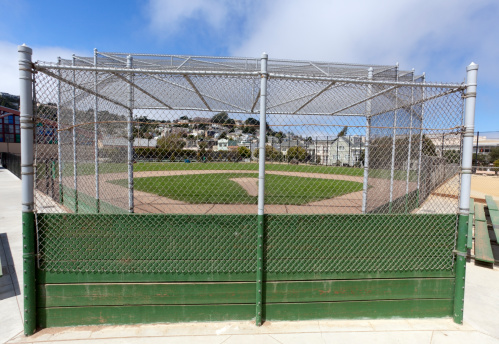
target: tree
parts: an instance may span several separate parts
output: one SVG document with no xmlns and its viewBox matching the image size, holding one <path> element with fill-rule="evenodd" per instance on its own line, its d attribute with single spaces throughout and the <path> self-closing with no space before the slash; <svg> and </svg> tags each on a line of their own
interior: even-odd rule
<svg viewBox="0 0 499 344">
<path fill-rule="evenodd" d="M 489 161 L 489 156 L 484 154 L 479 154 L 473 153 L 472 164 L 475 165 L 475 164 L 480 165 L 484 165 L 488 163 Z"/>
<path fill-rule="evenodd" d="M 276 135 L 274 135 L 278 140 L 279 143 L 282 143 L 283 139 L 286 138 L 286 135 L 281 131 L 278 132 L 274 134 Z"/>
<path fill-rule="evenodd" d="M 159 148 L 166 151 L 180 151 L 185 147 L 186 143 L 181 137 L 181 135 L 177 134 L 173 134 L 165 137 L 161 137 L 161 138 L 157 140 L 157 144 L 158 148 Z"/>
<path fill-rule="evenodd" d="M 499 147 L 495 147 L 493 148 L 492 148 L 489 154 L 489 161 L 493 161 L 495 164 L 495 161 L 499 159 Z"/>
<path fill-rule="evenodd" d="M 255 134 L 260 124 L 260 123 L 258 120 L 251 117 L 247 119 L 246 119 L 244 123 L 245 125 L 243 128 L 243 133 L 254 134 Z"/>
<path fill-rule="evenodd" d="M 219 139 L 227 139 L 227 133 L 226 132 L 222 132 L 220 136 L 219 135 Z"/>
<path fill-rule="evenodd" d="M 245 159 L 247 159 L 251 157 L 251 153 L 250 149 L 244 146 L 239 146 L 237 150 L 238 155 L 242 158 Z"/>
<path fill-rule="evenodd" d="M 265 149 L 266 161 L 281 161 L 283 157 L 283 155 L 280 151 L 276 149 L 271 146 L 266 146 Z M 259 149 L 256 149 L 253 155 L 257 160 L 259 157 Z"/>
<path fill-rule="evenodd" d="M 495 172 L 495 175 L 498 175 L 499 169 L 499 159 L 498 159 L 493 162 L 493 163 L 496 168 L 494 172 Z"/>
<path fill-rule="evenodd" d="M 306 161 L 307 157 L 307 152 L 305 148 L 297 146 L 293 146 L 288 149 L 286 156 L 287 160 L 290 161 L 294 159 L 299 161 L 302 162 Z"/>
<path fill-rule="evenodd" d="M 446 160 L 446 163 L 451 164 L 458 164 L 460 160 L 460 153 L 456 150 L 447 150 L 446 152 L 445 150 L 443 155 Z"/>
<path fill-rule="evenodd" d="M 422 152 L 424 155 L 431 156 L 437 156 L 436 151 L 436 149 L 435 145 L 432 140 L 424 135 L 423 134 L 423 139 Z"/>
<path fill-rule="evenodd" d="M 341 137 L 346 135 L 348 130 L 348 127 L 347 126 L 343 126 L 345 127 L 338 133 L 337 137 Z"/>
<path fill-rule="evenodd" d="M 200 149 L 197 154 L 199 160 L 204 161 L 206 158 L 207 151 L 206 149 L 208 145 L 208 143 L 203 141 L 197 142 Z"/>
<path fill-rule="evenodd" d="M 185 116 L 182 116 L 178 119 L 181 120 L 189 120 L 189 117 L 184 115 Z"/>
<path fill-rule="evenodd" d="M 224 124 L 229 118 L 227 112 L 221 112 L 213 116 L 211 122 L 213 123 L 220 124 Z"/>
</svg>

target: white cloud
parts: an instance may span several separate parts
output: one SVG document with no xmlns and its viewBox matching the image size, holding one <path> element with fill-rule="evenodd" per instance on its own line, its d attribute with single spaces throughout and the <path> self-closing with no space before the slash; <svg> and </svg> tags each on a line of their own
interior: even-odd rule
<svg viewBox="0 0 499 344">
<path fill-rule="evenodd" d="M 19 95 L 19 89 L 18 54 L 17 49 L 18 45 L 16 44 L 4 41 L 0 41 L 0 50 L 3 54 L 0 54 L 0 91 L 10 93 L 15 95 Z M 71 58 L 73 53 L 81 56 L 83 55 L 65 48 L 59 47 L 48 47 L 32 46 L 33 51 L 33 55 L 32 59 L 34 62 L 39 61 L 57 61 L 57 57 L 67 58 Z"/>
<path fill-rule="evenodd" d="M 270 3 L 266 9 L 252 21 L 252 28 L 247 28 L 249 38 L 232 47 L 231 55 L 242 56 L 259 56 L 261 52 L 266 51 L 270 57 L 279 58 L 320 60 L 357 63 L 392 64 L 400 62 L 401 68 L 407 70 L 415 67 L 417 73 L 428 71 L 430 80 L 449 81 L 461 81 L 465 74 L 465 66 L 473 60 L 481 65 L 481 78 L 490 81 L 499 79 L 499 69 L 495 68 L 499 55 L 496 41 L 499 31 L 497 20 L 499 13 L 499 4 L 492 0 L 467 1 L 463 0 L 444 1 L 396 0 L 374 1 L 370 0 L 350 1 L 310 0 L 306 1 L 292 0 L 277 0 Z M 488 70 L 484 74 L 483 67 Z"/>
<path fill-rule="evenodd" d="M 230 16 L 235 13 L 241 13 L 246 7 L 248 0 L 242 1 L 218 0 L 190 0 L 186 1 L 170 0 L 150 0 L 147 6 L 146 13 L 150 20 L 150 26 L 151 30 L 158 32 L 159 36 L 164 35 L 172 35 L 184 29 L 184 23 L 188 20 L 196 20 L 205 22 L 212 29 L 218 30 L 223 29 L 230 20 Z"/>
</svg>

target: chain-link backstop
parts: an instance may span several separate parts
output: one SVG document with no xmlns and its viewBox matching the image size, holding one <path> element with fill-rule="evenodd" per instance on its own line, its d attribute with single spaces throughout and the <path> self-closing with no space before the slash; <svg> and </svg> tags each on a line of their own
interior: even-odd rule
<svg viewBox="0 0 499 344">
<path fill-rule="evenodd" d="M 269 320 L 330 318 L 450 316 L 453 312 L 461 163 L 464 128 L 463 111 L 467 85 L 426 83 L 424 75 L 394 67 L 260 59 L 105 53 L 95 51 L 94 57 L 76 57 L 54 63 L 38 62 L 33 65 L 34 143 L 34 190 L 36 227 L 37 323 L 41 327 L 86 324 L 252 319 Z"/>
</svg>

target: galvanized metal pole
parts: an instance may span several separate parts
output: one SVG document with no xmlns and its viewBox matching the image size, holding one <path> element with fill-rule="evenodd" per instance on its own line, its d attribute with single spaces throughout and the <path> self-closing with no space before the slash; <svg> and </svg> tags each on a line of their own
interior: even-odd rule
<svg viewBox="0 0 499 344">
<path fill-rule="evenodd" d="M 72 121 L 73 129 L 72 127 L 73 143 L 73 159 L 74 181 L 74 209 L 75 213 L 78 213 L 78 195 L 77 160 L 77 144 L 76 121 L 76 88 L 77 87 L 73 86 L 73 96 Z M 76 85 L 76 72 L 77 71 L 73 70 L 73 85 Z M 75 55 L 73 54 L 72 62 L 72 66 L 75 66 Z"/>
<path fill-rule="evenodd" d="M 60 69 L 58 72 L 59 77 L 58 84 L 58 90 L 57 113 L 57 126 L 58 132 L 57 130 L 58 152 L 58 168 L 59 190 L 59 203 L 64 204 L 64 194 L 63 183 L 62 179 L 63 175 L 62 151 L 62 147 L 61 138 L 62 135 L 60 130 L 61 128 L 61 79 L 60 81 L 62 71 Z M 61 59 L 62 58 L 58 57 L 58 65 L 62 64 L 61 63 Z"/>
<path fill-rule="evenodd" d="M 371 100 L 368 100 L 366 104 L 366 141 L 364 147 L 365 152 L 364 157 L 364 171 L 363 188 L 362 211 L 363 214 L 366 214 L 367 210 L 367 193 L 368 185 L 369 163 L 369 152 L 370 138 L 371 116 Z M 373 69 L 371 66 L 368 70 L 368 80 L 372 80 L 373 76 Z M 372 93 L 372 84 L 368 84 L 367 89 L 367 97 L 370 97 Z"/>
<path fill-rule="evenodd" d="M 133 109 L 134 105 L 133 82 L 133 72 L 131 72 L 129 78 L 131 83 L 129 86 L 129 111 L 127 124 L 128 138 L 128 171 L 129 209 L 129 213 L 134 213 L 134 192 L 133 169 L 133 161 L 134 157 L 133 146 Z M 127 68 L 133 69 L 133 58 L 130 54 L 127 57 Z"/>
<path fill-rule="evenodd" d="M 479 143 L 479 131 L 477 131 L 476 147 L 475 152 L 475 166 L 478 166 L 478 159 L 479 145 L 478 147 Z"/>
<path fill-rule="evenodd" d="M 409 199 L 409 189 L 410 169 L 411 157 L 412 131 L 413 119 L 414 113 L 413 113 L 414 93 L 414 87 L 411 87 L 411 98 L 410 117 L 409 134 L 408 153 L 407 164 L 406 185 L 406 190 L 405 209 L 405 213 L 407 213 L 409 204 L 408 205 Z M 414 67 L 412 70 L 412 74 L 413 76 L 412 80 L 414 83 Z"/>
<path fill-rule="evenodd" d="M 395 157 L 396 135 L 397 118 L 398 98 L 398 90 L 396 87 L 395 92 L 395 109 L 394 113 L 393 130 L 392 147 L 390 177 L 390 183 L 389 206 L 389 213 L 393 212 L 392 211 L 393 194 L 394 184 L 394 179 Z M 396 64 L 396 80 L 398 83 L 399 79 L 398 74 L 399 66 L 398 61 Z"/>
<path fill-rule="evenodd" d="M 36 235 L 35 230 L 34 203 L 34 177 L 33 154 L 33 132 L 34 128 L 33 107 L 32 59 L 32 49 L 24 45 L 18 46 L 19 66 L 20 92 L 20 115 L 21 137 L 21 159 L 22 193 L 22 221 L 23 243 L 23 271 L 24 315 L 24 333 L 27 337 L 35 332 L 36 328 L 35 268 L 36 264 L 35 247 L 35 239 Z"/>
<path fill-rule="evenodd" d="M 423 147 L 423 138 L 424 140 L 423 132 L 424 110 L 424 106 L 425 106 L 424 102 L 425 96 L 425 88 L 422 89 L 422 93 L 423 101 L 421 106 L 420 123 L 420 131 L 419 150 L 418 169 L 417 190 L 417 201 L 418 207 L 420 204 L 420 192 L 421 178 L 421 174 Z M 423 73 L 423 83 L 425 83 L 426 82 L 425 73 Z"/>
<path fill-rule="evenodd" d="M 467 68 L 467 78 L 464 123 L 464 128 L 461 176 L 461 185 L 459 205 L 459 214 L 456 253 L 455 271 L 456 277 L 454 300 L 454 315 L 453 313 L 454 322 L 462 324 L 463 320 L 465 279 L 467 230 L 469 217 L 469 206 L 471 187 L 472 159 L 474 130 L 477 80 L 478 65 L 472 62 Z"/>
<path fill-rule="evenodd" d="M 263 268 L 264 264 L 263 259 L 264 232 L 265 226 L 264 204 L 265 186 L 265 151 L 266 129 L 266 108 L 267 86 L 267 81 L 268 77 L 267 68 L 268 55 L 263 52 L 261 60 L 261 78 L 260 101 L 260 126 L 259 149 L 259 169 L 258 192 L 258 224 L 257 247 L 256 302 L 256 325 L 259 326 L 262 324 L 263 308 Z"/>
<path fill-rule="evenodd" d="M 96 70 L 95 74 L 94 87 L 95 94 L 94 117 L 94 138 L 95 172 L 95 177 L 96 211 L 98 213 L 100 213 L 100 206 L 99 183 L 99 160 L 98 137 L 98 128 L 99 130 L 98 121 L 98 73 Z M 97 49 L 94 49 L 94 66 L 97 67 Z"/>
</svg>

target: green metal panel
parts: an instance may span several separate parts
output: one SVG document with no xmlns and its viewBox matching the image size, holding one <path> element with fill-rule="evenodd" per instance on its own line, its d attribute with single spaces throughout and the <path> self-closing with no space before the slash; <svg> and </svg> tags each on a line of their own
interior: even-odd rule
<svg viewBox="0 0 499 344">
<path fill-rule="evenodd" d="M 475 259 L 483 262 L 490 263 L 494 263 L 494 259 L 492 251 L 490 238 L 488 233 L 487 222 L 477 221 L 475 224 Z"/>
<path fill-rule="evenodd" d="M 35 258 L 36 254 L 35 237 L 35 216 L 33 212 L 23 212 L 22 215 L 23 251 L 23 274 L 24 316 L 24 332 L 26 336 L 32 335 L 36 329 L 36 284 L 35 280 L 36 272 L 36 262 Z"/>
<path fill-rule="evenodd" d="M 129 210 L 120 208 L 107 202 L 100 200 L 96 200 L 95 197 L 91 196 L 79 191 L 75 193 L 75 189 L 64 186 L 62 186 L 61 193 L 61 203 L 71 210 L 71 211 L 76 212 L 76 206 L 79 214 L 95 214 L 101 212 L 109 214 L 127 214 Z"/>
<path fill-rule="evenodd" d="M 116 325 L 177 322 L 248 320 L 254 319 L 255 311 L 255 306 L 253 302 L 252 304 L 214 305 L 154 305 L 116 306 L 74 307 L 38 308 L 37 313 L 38 325 L 43 328 L 50 327 L 78 326 L 91 325 Z"/>
<path fill-rule="evenodd" d="M 468 222 L 468 228 L 467 241 L 466 248 L 468 249 L 472 249 L 473 237 L 473 233 L 474 213 L 474 199 L 470 197 L 469 209 L 470 209 L 469 213 Z"/>
<path fill-rule="evenodd" d="M 301 274 L 308 274 L 311 270 L 318 274 L 332 272 L 339 274 L 347 272 L 370 274 L 384 272 L 405 271 L 452 270 L 454 263 L 453 250 L 455 242 L 456 215 L 439 215 L 427 214 L 423 215 L 402 214 L 398 215 L 267 215 L 265 270 L 269 279 L 278 274 L 296 274 L 296 279 L 301 279 Z"/>
<path fill-rule="evenodd" d="M 257 240 L 256 215 L 129 215 L 39 214 L 38 218 L 39 234 L 40 267 L 41 271 L 66 273 L 79 271 L 89 273 L 166 273 L 177 276 L 167 280 L 195 280 L 195 275 L 212 276 L 232 275 L 230 280 L 245 280 L 256 272 L 255 255 Z M 406 272 L 451 271 L 453 267 L 452 251 L 455 238 L 455 215 L 422 215 L 404 214 L 400 215 L 268 215 L 265 237 L 265 278 L 269 280 L 280 279 L 283 274 L 286 279 L 331 278 L 341 275 L 352 276 L 377 276 Z"/>
<path fill-rule="evenodd" d="M 459 215 L 458 222 L 458 228 L 456 248 L 456 258 L 455 263 L 456 279 L 453 306 L 453 318 L 456 323 L 462 323 L 463 319 L 464 299 L 465 279 L 466 257 L 466 235 L 468 227 L 467 228 L 468 215 Z"/>
<path fill-rule="evenodd" d="M 202 282 L 231 281 L 242 281 L 255 282 L 255 273 L 249 273 L 220 274 L 208 273 L 176 274 L 164 273 L 124 273 L 74 272 L 49 272 L 37 270 L 37 282 L 42 284 L 61 283 L 65 284 L 80 283 L 128 283 L 151 282 L 180 282 L 197 281 Z M 269 275 L 264 273 L 264 281 L 297 280 L 298 277 L 303 280 L 346 279 L 392 279 L 415 278 L 447 278 L 455 276 L 454 270 L 440 270 L 430 271 L 426 270 L 412 271 L 401 271 L 370 273 L 354 272 L 348 273 L 314 272 L 302 273 L 298 274 L 294 273 L 283 273 L 272 276 L 272 279 L 265 277 Z"/>
<path fill-rule="evenodd" d="M 429 300 L 422 299 L 418 300 L 360 301 L 343 302 L 305 303 L 284 303 L 270 304 L 266 306 L 266 320 L 303 320 L 326 319 L 361 319 L 396 318 L 404 317 L 409 318 L 432 317 L 444 317 L 452 315 L 452 299 L 435 299 Z"/>
<path fill-rule="evenodd" d="M 96 325 L 122 325 L 126 324 L 205 321 L 251 320 L 254 316 L 254 304 L 218 305 L 156 305 L 122 306 L 70 307 L 39 308 L 37 315 L 39 326 L 44 327 Z M 406 317 L 410 318 L 427 317 L 444 317 L 452 315 L 452 299 L 419 299 L 417 300 L 393 300 L 303 303 L 276 303 L 266 305 L 266 315 L 265 320 L 301 320 L 324 319 L 360 319 L 395 318 Z"/>
<path fill-rule="evenodd" d="M 52 307 L 118 305 L 187 304 L 229 304 L 254 303 L 255 282 L 244 282 L 242 283 L 124 283 L 112 284 L 108 283 L 86 284 L 58 284 L 38 285 L 38 307 Z M 296 302 L 315 302 L 338 301 L 367 300 L 451 298 L 453 296 L 454 278 L 449 278 L 423 279 L 341 280 L 267 282 L 262 289 L 265 303 Z"/>
<path fill-rule="evenodd" d="M 262 324 L 263 310 L 263 295 L 264 289 L 263 285 L 264 267 L 264 245 L 265 219 L 265 215 L 258 215 L 258 228 L 257 251 L 257 255 L 256 288 L 256 325 L 259 326 Z"/>
<path fill-rule="evenodd" d="M 167 272 L 173 274 L 222 274 L 253 273 L 253 281 L 255 272 L 256 223 L 257 219 L 256 215 L 154 215 L 128 214 L 124 215 L 82 214 L 41 214 L 38 218 L 40 259 L 40 269 L 53 272 L 66 272 L 75 271 L 104 273 L 109 272 L 147 272 L 152 273 Z"/>
</svg>

